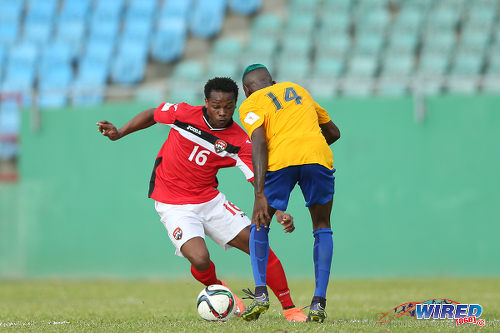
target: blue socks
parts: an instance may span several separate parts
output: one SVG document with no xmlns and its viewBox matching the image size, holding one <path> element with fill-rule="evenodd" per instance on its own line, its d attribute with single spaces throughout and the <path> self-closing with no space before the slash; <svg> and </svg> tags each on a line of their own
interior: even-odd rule
<svg viewBox="0 0 500 333">
<path fill-rule="evenodd" d="M 315 278 L 316 286 L 314 296 L 318 296 L 326 299 L 326 292 L 329 281 L 333 251 L 333 245 L 332 232 L 331 228 L 320 228 L 313 232 L 313 234 L 315 239 L 313 253 L 313 257 L 315 269 Z"/>
<path fill-rule="evenodd" d="M 260 231 L 257 231 L 256 227 L 253 223 L 250 227 L 250 235 L 249 246 L 251 263 L 256 287 L 257 286 L 266 286 L 266 277 L 267 265 L 269 254 L 269 245 L 268 236 L 269 228 L 261 227 Z"/>
</svg>

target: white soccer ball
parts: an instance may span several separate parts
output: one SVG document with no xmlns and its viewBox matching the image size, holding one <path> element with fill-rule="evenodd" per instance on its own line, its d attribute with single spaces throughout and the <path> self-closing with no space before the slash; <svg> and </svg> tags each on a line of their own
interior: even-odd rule
<svg viewBox="0 0 500 333">
<path fill-rule="evenodd" d="M 197 300 L 197 309 L 200 316 L 207 321 L 227 321 L 232 315 L 235 309 L 235 298 L 231 291 L 226 287 L 222 285 L 210 285 L 202 290 L 199 294 Z"/>
</svg>

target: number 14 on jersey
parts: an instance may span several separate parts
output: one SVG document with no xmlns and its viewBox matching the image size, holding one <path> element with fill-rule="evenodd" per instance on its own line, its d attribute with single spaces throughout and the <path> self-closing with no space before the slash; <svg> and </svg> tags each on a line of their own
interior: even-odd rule
<svg viewBox="0 0 500 333">
<path fill-rule="evenodd" d="M 302 97 L 297 94 L 293 87 L 289 87 L 285 89 L 284 97 L 284 101 L 286 102 L 295 101 L 296 104 L 302 104 Z M 280 102 L 276 96 L 271 92 L 270 92 L 266 95 L 271 99 L 275 106 L 277 111 L 283 108 L 282 104 Z"/>
</svg>

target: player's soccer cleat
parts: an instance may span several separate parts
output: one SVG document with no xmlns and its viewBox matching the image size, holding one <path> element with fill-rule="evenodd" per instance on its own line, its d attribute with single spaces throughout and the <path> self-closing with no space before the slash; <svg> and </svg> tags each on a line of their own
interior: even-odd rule
<svg viewBox="0 0 500 333">
<path fill-rule="evenodd" d="M 243 297 L 246 299 L 253 299 L 252 303 L 247 307 L 243 312 L 241 316 L 243 320 L 248 321 L 253 321 L 259 319 L 260 315 L 266 312 L 269 308 L 270 304 L 269 300 L 268 295 L 264 294 L 264 293 L 259 296 L 257 296 L 249 290 L 242 290 L 250 297 Z"/>
<path fill-rule="evenodd" d="M 311 304 L 308 316 L 306 321 L 309 322 L 313 321 L 316 322 L 323 323 L 327 315 L 326 314 L 325 308 L 318 302 L 318 303 Z"/>
<path fill-rule="evenodd" d="M 303 313 L 303 308 L 302 308 L 295 307 L 283 310 L 283 314 L 284 318 L 291 322 L 305 322 L 307 319 L 307 315 Z"/>
<path fill-rule="evenodd" d="M 245 306 L 243 302 L 240 298 L 236 296 L 236 294 L 231 291 L 233 294 L 235 301 L 235 309 L 233 315 L 237 317 L 241 317 L 242 312 L 245 310 Z M 221 284 L 229 289 L 230 289 L 228 285 L 223 281 L 221 281 Z"/>
</svg>

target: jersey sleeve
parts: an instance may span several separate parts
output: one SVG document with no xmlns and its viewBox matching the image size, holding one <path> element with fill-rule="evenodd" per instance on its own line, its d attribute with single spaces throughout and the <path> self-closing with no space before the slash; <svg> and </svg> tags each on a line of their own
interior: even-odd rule
<svg viewBox="0 0 500 333">
<path fill-rule="evenodd" d="M 240 120 L 242 124 L 247 132 L 249 137 L 251 138 L 253 131 L 262 125 L 264 121 L 264 113 L 262 108 L 258 108 L 253 101 L 247 100 L 240 106 L 239 110 L 240 116 Z"/>
<path fill-rule="evenodd" d="M 179 107 L 179 104 L 162 103 L 158 106 L 154 112 L 154 119 L 157 123 L 172 124 L 175 122 L 176 118 L 176 114 Z"/>
<path fill-rule="evenodd" d="M 320 106 L 317 102 L 314 101 L 314 103 L 316 111 L 318 118 L 318 123 L 320 124 L 324 124 L 330 121 L 331 120 L 326 110 Z"/>
<path fill-rule="evenodd" d="M 251 141 L 247 138 L 243 144 L 242 144 L 238 153 L 237 162 L 236 160 L 236 165 L 243 173 L 248 181 L 252 181 L 254 178 L 253 168 L 252 161 L 252 146 Z"/>
</svg>

